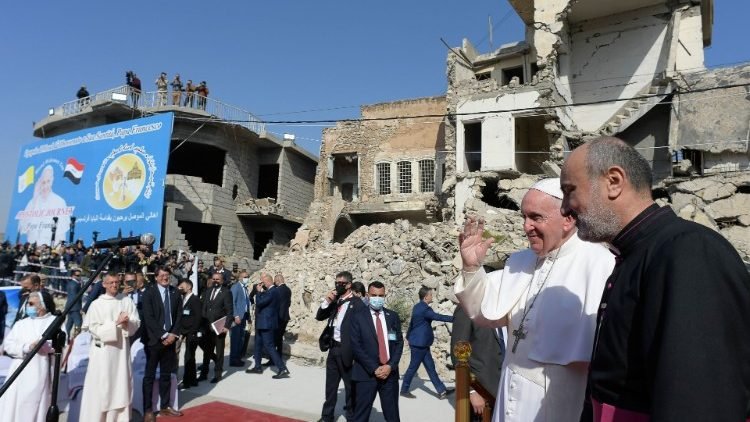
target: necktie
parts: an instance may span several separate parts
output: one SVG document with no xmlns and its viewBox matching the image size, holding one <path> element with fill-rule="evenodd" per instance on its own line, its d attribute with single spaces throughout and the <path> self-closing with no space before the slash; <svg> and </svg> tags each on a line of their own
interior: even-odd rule
<svg viewBox="0 0 750 422">
<path fill-rule="evenodd" d="M 388 363 L 388 357 L 386 347 L 384 332 L 381 321 L 379 317 L 380 312 L 376 310 L 375 314 L 376 320 L 376 328 L 378 340 L 379 358 L 380 365 Z"/>
<path fill-rule="evenodd" d="M 171 313 L 169 297 L 169 290 L 165 288 L 164 303 L 164 308 L 165 312 L 164 321 L 164 328 L 166 332 L 170 331 L 171 327 Z"/>
<path fill-rule="evenodd" d="M 217 294 L 218 290 L 218 288 L 214 287 L 212 292 L 210 300 L 213 301 L 215 298 Z"/>
</svg>

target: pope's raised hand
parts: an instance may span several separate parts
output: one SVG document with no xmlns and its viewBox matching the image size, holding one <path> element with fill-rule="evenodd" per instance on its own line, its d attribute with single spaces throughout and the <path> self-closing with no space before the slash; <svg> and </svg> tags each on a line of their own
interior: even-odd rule
<svg viewBox="0 0 750 422">
<path fill-rule="evenodd" d="M 493 242 L 493 238 L 483 239 L 484 225 L 484 219 L 471 215 L 466 218 L 463 229 L 459 236 L 459 247 L 463 264 L 463 270 L 470 272 L 478 270 L 482 264 L 489 248 Z"/>
</svg>

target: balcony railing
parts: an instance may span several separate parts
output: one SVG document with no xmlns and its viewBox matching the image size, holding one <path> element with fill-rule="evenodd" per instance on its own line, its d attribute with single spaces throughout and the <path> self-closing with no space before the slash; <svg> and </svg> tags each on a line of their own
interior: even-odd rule
<svg viewBox="0 0 750 422">
<path fill-rule="evenodd" d="M 67 102 L 53 109 L 50 114 L 56 116 L 69 117 L 91 111 L 92 107 L 109 103 L 123 103 L 133 107 L 151 112 L 177 110 L 181 109 L 186 111 L 195 110 L 206 113 L 213 118 L 242 126 L 256 133 L 260 134 L 265 131 L 265 123 L 248 111 L 239 108 L 216 100 L 209 97 L 203 97 L 194 92 L 191 102 L 186 92 L 181 93 L 178 103 L 173 105 L 173 93 L 152 91 L 138 93 L 129 86 L 124 85 L 94 94 L 88 97 Z"/>
</svg>

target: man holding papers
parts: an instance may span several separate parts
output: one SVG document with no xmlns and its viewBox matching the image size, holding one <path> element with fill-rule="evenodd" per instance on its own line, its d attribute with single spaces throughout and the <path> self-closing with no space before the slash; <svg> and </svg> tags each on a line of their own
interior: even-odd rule
<svg viewBox="0 0 750 422">
<path fill-rule="evenodd" d="M 199 381 L 207 379 L 210 360 L 214 359 L 214 376 L 210 383 L 217 383 L 222 377 L 225 338 L 233 320 L 232 314 L 233 310 L 232 298 L 230 289 L 222 286 L 223 278 L 220 273 L 214 273 L 208 281 L 208 285 L 203 297 L 203 308 L 204 324 L 207 326 L 205 330 L 205 341 L 207 346 L 204 350 L 203 361 Z M 224 323 L 219 322 L 224 317 Z"/>
</svg>

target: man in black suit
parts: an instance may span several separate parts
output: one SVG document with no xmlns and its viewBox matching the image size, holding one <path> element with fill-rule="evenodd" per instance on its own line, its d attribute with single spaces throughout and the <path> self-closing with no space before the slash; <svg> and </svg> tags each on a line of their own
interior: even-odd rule
<svg viewBox="0 0 750 422">
<path fill-rule="evenodd" d="M 223 286 L 223 276 L 217 272 L 212 274 L 209 280 L 210 286 L 203 295 L 203 318 L 205 342 L 207 346 L 204 350 L 203 363 L 198 381 L 207 380 L 210 360 L 214 359 L 214 376 L 210 382 L 215 384 L 222 379 L 223 364 L 224 358 L 224 348 L 226 335 L 233 321 L 233 311 L 232 296 L 229 288 Z M 223 317 L 226 317 L 225 323 L 219 329 L 218 335 L 211 325 Z"/>
<path fill-rule="evenodd" d="M 256 309 L 256 330 L 254 359 L 255 361 L 255 367 L 246 369 L 246 373 L 261 374 L 263 371 L 261 364 L 261 358 L 262 350 L 265 350 L 274 365 L 278 368 L 279 372 L 272 377 L 275 379 L 288 378 L 290 374 L 281 356 L 274 347 L 273 341 L 274 333 L 278 326 L 279 314 L 279 289 L 274 286 L 272 277 L 268 274 L 262 272 L 261 276 L 262 284 L 257 284 L 256 289 L 255 301 Z"/>
<path fill-rule="evenodd" d="M 181 412 L 174 410 L 170 405 L 170 390 L 172 373 L 176 373 L 178 362 L 175 343 L 179 337 L 182 313 L 182 300 L 174 287 L 169 285 L 170 277 L 170 272 L 168 268 L 162 267 L 156 271 L 156 285 L 146 290 L 143 295 L 143 313 L 148 341 L 147 347 L 149 351 L 147 357 L 146 369 L 143 380 L 144 414 L 144 422 L 154 421 L 155 417 L 152 409 L 151 396 L 157 365 L 160 371 L 159 386 L 161 405 L 160 416 L 182 416 Z"/>
<path fill-rule="evenodd" d="M 386 291 L 383 283 L 379 281 L 369 283 L 368 290 L 369 307 L 356 310 L 352 313 L 350 324 L 351 337 L 349 345 L 343 344 L 346 350 L 345 355 L 353 357 L 352 378 L 352 385 L 355 394 L 353 422 L 368 422 L 375 396 L 379 395 L 384 418 L 388 422 L 400 422 L 398 403 L 399 395 L 399 375 L 398 366 L 403 350 L 403 340 L 400 317 L 395 312 L 384 307 Z"/>
<path fill-rule="evenodd" d="M 289 309 L 291 304 L 291 297 L 292 293 L 290 288 L 285 284 L 285 280 L 283 275 L 279 273 L 274 278 L 274 284 L 279 290 L 280 301 L 279 304 L 279 323 L 274 335 L 274 341 L 275 347 L 279 354 L 283 357 L 283 338 L 286 331 L 286 328 L 290 319 Z"/>
<path fill-rule="evenodd" d="M 471 372 L 482 387 L 496 397 L 501 373 L 502 364 L 505 352 L 505 345 L 502 332 L 500 328 L 481 327 L 468 317 L 461 306 L 457 306 L 454 312 L 453 327 L 451 339 L 451 351 L 453 351 L 456 343 L 460 341 L 469 341 L 472 351 L 469 361 Z M 485 401 L 480 394 L 471 389 L 470 394 L 470 401 L 474 412 L 477 417 L 481 417 L 484 411 Z M 493 406 L 494 402 L 489 404 Z"/>
<path fill-rule="evenodd" d="M 196 374 L 196 367 L 195 354 L 199 341 L 198 334 L 200 330 L 202 321 L 202 305 L 200 299 L 192 293 L 193 283 L 188 279 L 182 279 L 178 286 L 178 290 L 182 296 L 182 303 L 183 303 L 180 333 L 181 333 L 185 350 L 184 357 L 184 373 L 182 381 L 177 388 L 186 389 L 198 385 Z"/>
<path fill-rule="evenodd" d="M 2 344 L 4 339 L 5 329 L 5 325 L 6 315 L 8 311 L 8 307 L 6 295 L 3 291 L 0 291 L 0 344 Z"/>
<path fill-rule="evenodd" d="M 123 281 L 124 287 L 123 294 L 128 295 L 135 305 L 141 322 L 144 321 L 143 308 L 143 298 L 145 291 L 144 281 L 143 277 L 139 277 L 133 272 L 124 273 Z M 135 340 L 143 338 L 145 329 L 145 324 L 141 324 L 133 336 L 130 337 L 131 346 Z M 148 340 L 143 340 L 144 347 L 148 345 Z"/>
</svg>

